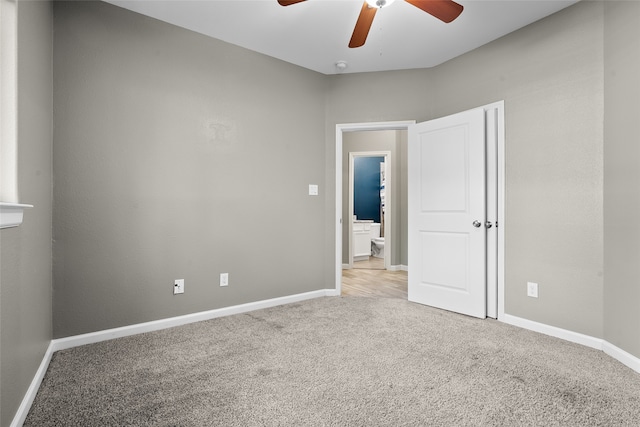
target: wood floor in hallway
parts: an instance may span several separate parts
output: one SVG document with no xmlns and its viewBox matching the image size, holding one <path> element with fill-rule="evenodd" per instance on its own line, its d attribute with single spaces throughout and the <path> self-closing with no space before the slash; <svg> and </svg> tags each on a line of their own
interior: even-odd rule
<svg viewBox="0 0 640 427">
<path fill-rule="evenodd" d="M 407 299 L 407 271 L 391 271 L 372 268 L 355 268 L 355 264 L 353 269 L 346 269 L 342 270 L 342 296 L 364 296 Z"/>
</svg>

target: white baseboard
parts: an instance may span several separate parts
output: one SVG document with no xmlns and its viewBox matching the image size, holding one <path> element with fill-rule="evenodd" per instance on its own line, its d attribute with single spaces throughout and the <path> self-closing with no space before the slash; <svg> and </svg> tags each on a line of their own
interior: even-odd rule
<svg viewBox="0 0 640 427">
<path fill-rule="evenodd" d="M 603 351 L 607 354 L 640 374 L 640 359 L 604 340 L 579 333 L 548 325 L 511 315 L 505 314 L 500 320 L 506 323 L 519 327 L 541 333 Z"/>
<path fill-rule="evenodd" d="M 34 377 L 10 426 L 15 427 L 21 427 L 26 418 L 47 370 L 54 352 L 75 347 L 142 333 L 155 331 L 201 321 L 273 307 L 326 296 L 338 296 L 336 289 L 326 289 L 276 298 L 217 309 L 127 326 L 74 336 L 52 340 Z"/>
<path fill-rule="evenodd" d="M 408 271 L 408 266 L 404 265 L 393 265 L 387 270 L 390 271 Z M 348 265 L 350 264 L 342 264 L 342 268 L 343 270 L 350 269 L 352 268 Z"/>
<path fill-rule="evenodd" d="M 21 427 L 25 420 L 31 407 L 47 370 L 53 354 L 54 352 L 52 343 L 50 342 L 42 361 L 26 393 L 10 426 L 11 427 Z"/>
<path fill-rule="evenodd" d="M 603 346 L 602 350 L 608 355 L 619 361 L 628 367 L 635 371 L 640 373 L 640 359 L 606 341 L 603 341 Z"/>
<path fill-rule="evenodd" d="M 562 339 L 597 349 L 602 350 L 602 344 L 603 340 L 579 333 L 544 324 L 526 319 L 521 318 L 507 314 L 505 314 L 501 321 L 519 327 Z"/>
<path fill-rule="evenodd" d="M 292 303 L 325 296 L 333 296 L 335 289 L 326 289 L 248 303 L 180 316 L 116 328 L 59 339 L 52 340 L 53 352 L 61 350 L 122 337 L 144 333 L 216 318 Z"/>
</svg>

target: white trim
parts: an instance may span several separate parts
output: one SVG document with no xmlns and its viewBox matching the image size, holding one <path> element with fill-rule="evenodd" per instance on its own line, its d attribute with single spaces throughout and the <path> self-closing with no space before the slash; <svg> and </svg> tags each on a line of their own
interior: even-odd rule
<svg viewBox="0 0 640 427">
<path fill-rule="evenodd" d="M 9 202 L 16 203 L 18 199 L 17 171 L 18 165 L 18 138 L 17 131 L 18 109 L 17 97 L 18 67 L 17 23 L 18 11 L 18 1 L 0 0 L 0 130 L 0 181 L 2 185 L 0 189 L 0 199 Z"/>
<path fill-rule="evenodd" d="M 640 373 L 640 358 L 633 355 L 604 340 L 568 330 L 552 326 L 507 314 L 503 315 L 500 321 L 518 327 L 547 335 L 603 351 L 603 352 L 636 372 Z"/>
<path fill-rule="evenodd" d="M 608 355 L 612 357 L 638 373 L 640 373 L 640 359 L 625 351 L 606 341 L 603 341 L 602 350 Z"/>
<path fill-rule="evenodd" d="M 14 227 L 21 225 L 23 221 L 23 215 L 24 209 L 33 208 L 33 205 L 12 203 L 0 202 L 0 229 Z"/>
<path fill-rule="evenodd" d="M 340 132 L 340 136 L 344 132 L 368 131 L 385 130 L 405 130 L 411 125 L 417 122 L 414 120 L 406 120 L 402 121 L 394 121 L 382 122 L 362 123 L 340 124 L 336 124 L 336 130 Z"/>
<path fill-rule="evenodd" d="M 497 202 L 498 222 L 496 226 L 498 234 L 497 260 L 498 264 L 497 274 L 498 292 L 498 320 L 505 316 L 505 231 L 506 227 L 505 204 L 506 185 L 505 174 L 506 163 L 505 150 L 505 124 L 504 101 L 496 103 L 498 112 L 497 165 L 497 181 L 498 189 Z"/>
<path fill-rule="evenodd" d="M 492 268 L 487 268 L 487 297 L 492 299 L 487 305 L 487 316 L 501 319 L 504 314 L 504 299 L 505 223 L 505 156 L 505 136 L 504 101 L 499 101 L 483 106 L 487 118 L 485 122 L 487 129 L 487 152 L 491 154 L 491 160 L 487 160 L 487 189 L 492 188 L 496 191 L 487 191 L 487 219 L 494 222 L 494 229 L 497 234 L 497 239 L 490 244 L 488 239 L 487 251 L 492 251 L 491 256 L 487 252 L 487 261 L 492 264 Z M 488 238 L 493 233 L 488 233 Z M 492 206 L 488 207 L 490 202 Z"/>
<path fill-rule="evenodd" d="M 391 271 L 408 271 L 408 266 L 404 265 L 392 265 L 386 270 Z M 350 264 L 342 264 L 342 270 L 348 270 L 353 268 L 348 265 Z"/>
<path fill-rule="evenodd" d="M 505 314 L 501 320 L 505 323 L 558 338 L 590 347 L 601 350 L 603 347 L 603 340 L 579 333 L 541 323 L 530 320 L 507 314 Z"/>
<path fill-rule="evenodd" d="M 25 420 L 36 396 L 47 370 L 53 354 L 55 350 L 53 349 L 54 345 L 51 341 L 44 355 L 40 365 L 24 397 L 10 426 L 11 427 L 21 427 Z"/>
<path fill-rule="evenodd" d="M 216 309 L 148 322 L 100 331 L 53 340 L 54 351 L 62 350 L 79 346 L 137 334 L 155 331 L 226 316 L 244 313 L 320 297 L 333 296 L 333 289 L 325 289 L 287 296 Z"/>
<path fill-rule="evenodd" d="M 497 271 L 499 266 L 497 259 L 498 234 L 495 224 L 500 222 L 497 210 L 497 197 L 498 191 L 497 175 L 498 166 L 497 164 L 498 112 L 497 108 L 485 108 L 485 134 L 486 142 L 485 147 L 486 165 L 485 169 L 486 183 L 486 220 L 492 223 L 493 227 L 486 229 L 486 313 L 487 317 L 498 318 L 498 288 L 497 284 L 498 276 Z"/>
<path fill-rule="evenodd" d="M 343 227 L 342 218 L 342 162 L 343 158 L 342 153 L 342 125 L 336 125 L 336 147 L 335 158 L 336 180 L 335 195 L 336 193 L 335 230 L 335 261 L 335 270 L 334 274 L 335 286 L 336 293 L 341 294 L 342 268 L 342 231 Z"/>
<path fill-rule="evenodd" d="M 342 136 L 343 132 L 348 132 L 374 130 L 406 130 L 410 125 L 415 124 L 415 120 L 409 120 L 407 121 L 397 121 L 366 123 L 336 124 L 336 148 L 335 157 L 336 179 L 335 196 L 336 194 L 335 229 L 335 290 L 338 296 L 341 294 L 342 267 L 342 228 L 343 224 L 342 215 L 342 153 L 343 143 Z"/>
</svg>

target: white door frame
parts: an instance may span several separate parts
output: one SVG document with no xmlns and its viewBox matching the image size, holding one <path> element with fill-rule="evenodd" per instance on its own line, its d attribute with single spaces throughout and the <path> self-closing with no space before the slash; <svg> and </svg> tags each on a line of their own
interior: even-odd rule
<svg viewBox="0 0 640 427">
<path fill-rule="evenodd" d="M 385 188 L 386 208 L 384 214 L 384 228 L 383 232 L 385 237 L 384 260 L 384 265 L 385 269 L 389 270 L 391 266 L 391 224 L 392 218 L 391 207 L 395 202 L 393 191 L 391 190 L 393 169 L 392 163 L 393 159 L 390 151 L 361 151 L 359 152 L 349 152 L 349 173 L 348 197 L 349 207 L 348 212 L 352 213 L 354 209 L 354 159 L 357 157 L 384 157 L 386 181 Z M 348 268 L 353 268 L 353 244 L 352 240 L 353 232 L 353 221 L 347 220 L 349 230 L 347 235 L 349 243 L 348 246 L 349 253 L 348 264 Z"/>
<path fill-rule="evenodd" d="M 497 189 L 497 198 L 496 202 L 499 221 L 496 254 L 497 283 L 488 283 L 487 294 L 497 296 L 497 318 L 501 321 L 504 317 L 504 271 L 505 201 L 505 165 L 504 100 L 484 106 L 488 120 L 488 133 L 495 132 L 493 140 L 497 143 L 495 149 L 496 167 L 495 182 Z M 342 229 L 343 225 L 342 212 L 342 166 L 343 132 L 386 130 L 407 130 L 409 126 L 415 124 L 415 120 L 400 121 L 363 123 L 337 124 L 336 128 L 335 167 L 336 171 L 335 204 L 335 294 L 341 295 L 342 269 Z M 494 178 L 488 177 L 488 183 Z M 491 304 L 487 304 L 489 310 Z"/>
<path fill-rule="evenodd" d="M 335 294 L 341 295 L 342 269 L 342 229 L 343 225 L 342 212 L 342 187 L 343 181 L 342 177 L 343 169 L 343 158 L 342 154 L 343 146 L 343 132 L 373 131 L 384 130 L 407 130 L 409 126 L 415 124 L 415 120 L 407 121 L 380 122 L 368 123 L 336 124 L 336 150 L 335 154 L 336 184 L 335 190 L 336 198 L 336 213 L 335 222 L 336 226 L 335 245 Z"/>
</svg>

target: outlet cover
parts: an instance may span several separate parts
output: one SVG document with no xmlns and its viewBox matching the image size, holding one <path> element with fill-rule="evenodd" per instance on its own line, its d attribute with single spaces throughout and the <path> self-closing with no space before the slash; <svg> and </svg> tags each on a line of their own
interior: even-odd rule
<svg viewBox="0 0 640 427">
<path fill-rule="evenodd" d="M 229 282 L 229 274 L 227 273 L 221 273 L 220 276 L 220 285 L 221 287 L 228 286 Z"/>
<path fill-rule="evenodd" d="M 538 298 L 538 284 L 533 282 L 527 282 L 527 296 L 535 298 Z"/>
<path fill-rule="evenodd" d="M 174 282 L 174 295 L 177 294 L 183 294 L 184 292 L 184 279 L 176 279 Z"/>
</svg>

